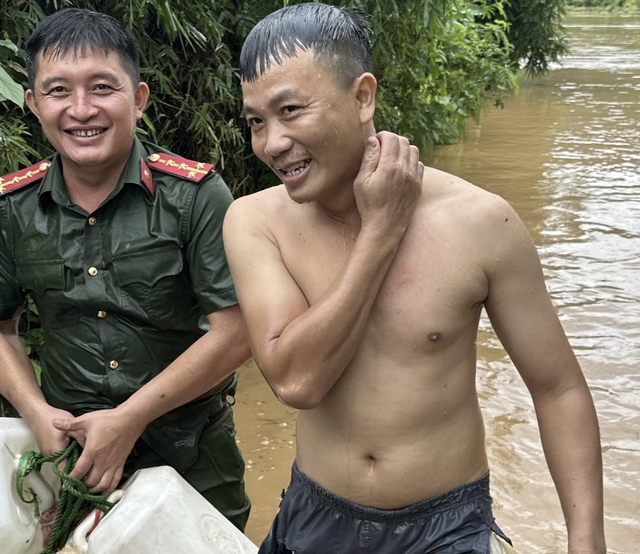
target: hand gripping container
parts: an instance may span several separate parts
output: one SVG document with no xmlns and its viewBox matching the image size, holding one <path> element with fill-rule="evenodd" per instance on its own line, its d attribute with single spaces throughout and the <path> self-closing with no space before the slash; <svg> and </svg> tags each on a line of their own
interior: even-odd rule
<svg viewBox="0 0 640 554">
<path fill-rule="evenodd" d="M 87 539 L 87 534 L 96 523 L 92 513 L 80 523 L 61 552 L 84 554 L 256 554 L 258 548 L 194 489 L 171 467 L 163 466 L 138 471 L 118 490 L 109 497 L 116 504 L 91 532 Z M 33 515 L 33 506 L 22 503 L 15 491 L 15 472 L 20 455 L 27 450 L 38 449 L 35 440 L 28 428 L 20 419 L 0 418 L 0 542 L 3 554 L 38 554 L 42 549 L 42 535 L 38 522 Z M 54 499 L 48 488 L 58 491 L 59 484 L 54 476 L 43 470 L 43 483 L 27 483 L 42 495 L 41 510 L 45 510 Z"/>
<path fill-rule="evenodd" d="M 39 520 L 34 517 L 34 505 L 24 503 L 17 494 L 15 485 L 17 468 L 21 454 L 26 451 L 39 449 L 34 436 L 24 421 L 18 418 L 0 418 L 0 551 L 4 554 L 38 554 L 42 549 L 42 534 Z M 31 487 L 38 495 L 40 511 L 44 512 L 54 504 L 54 491 L 59 489 L 59 481 L 46 465 L 41 473 L 32 472 L 25 480 L 25 488 Z"/>
</svg>

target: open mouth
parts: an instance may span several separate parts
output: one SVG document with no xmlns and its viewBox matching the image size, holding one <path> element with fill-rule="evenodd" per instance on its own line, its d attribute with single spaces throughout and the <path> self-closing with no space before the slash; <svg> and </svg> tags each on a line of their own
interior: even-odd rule
<svg viewBox="0 0 640 554">
<path fill-rule="evenodd" d="M 300 162 L 285 169 L 283 167 L 279 170 L 284 176 L 289 177 L 294 177 L 300 174 L 310 165 L 311 161 L 309 158 Z"/>
<path fill-rule="evenodd" d="M 107 131 L 105 127 L 100 129 L 75 130 L 67 131 L 68 135 L 69 134 L 76 137 L 91 137 L 99 135 Z"/>
</svg>

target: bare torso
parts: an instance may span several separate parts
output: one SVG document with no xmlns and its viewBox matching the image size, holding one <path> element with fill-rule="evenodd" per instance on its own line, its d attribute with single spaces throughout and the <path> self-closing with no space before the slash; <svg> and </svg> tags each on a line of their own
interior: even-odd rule
<svg viewBox="0 0 640 554">
<path fill-rule="evenodd" d="M 451 176 L 428 169 L 424 194 L 374 304 L 363 340 L 346 370 L 317 408 L 299 411 L 297 434 L 297 462 L 301 470 L 327 490 L 358 503 L 383 508 L 396 508 L 415 503 L 482 476 L 488 469 L 484 443 L 484 429 L 475 387 L 476 337 L 479 318 L 489 287 L 488 249 L 478 249 L 478 233 L 482 232 L 483 211 L 489 204 L 495 212 L 497 198 Z M 352 242 L 341 226 L 307 204 L 293 204 L 282 186 L 267 193 L 275 196 L 262 207 L 282 214 L 280 202 L 286 203 L 286 216 L 269 217 L 271 235 L 276 240 L 285 265 L 311 306 L 323 294 L 347 259 Z"/>
</svg>

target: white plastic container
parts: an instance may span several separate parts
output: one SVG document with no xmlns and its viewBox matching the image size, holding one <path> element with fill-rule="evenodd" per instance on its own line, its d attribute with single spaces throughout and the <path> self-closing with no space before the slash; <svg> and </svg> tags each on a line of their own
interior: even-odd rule
<svg viewBox="0 0 640 554">
<path fill-rule="evenodd" d="M 15 484 L 18 462 L 23 452 L 38 449 L 35 437 L 23 420 L 16 418 L 0 418 L 0 549 L 3 554 L 38 554 L 42 549 L 42 535 L 38 520 L 34 516 L 34 505 L 24 503 L 17 494 Z M 26 479 L 26 486 L 34 489 L 38 493 L 40 512 L 45 511 L 54 504 L 54 491 L 59 489 L 59 480 L 55 477 L 48 463 L 43 468 L 42 475 L 32 472 Z"/>
<path fill-rule="evenodd" d="M 75 535 L 69 540 L 80 553 L 100 554 L 256 554 L 258 548 L 194 489 L 171 467 L 163 466 L 138 471 L 127 481 L 122 489 L 122 497 L 90 535 L 86 545 Z M 94 519 L 90 515 L 87 520 Z"/>
<path fill-rule="evenodd" d="M 113 497 L 120 499 L 86 539 L 86 532 L 93 524 L 94 516 L 90 515 L 80 524 L 67 543 L 73 552 L 94 554 L 256 554 L 258 548 L 194 489 L 171 467 L 165 466 L 137 471 Z M 35 438 L 24 422 L 16 418 L 0 418 L 0 554 L 38 554 L 42 549 L 42 535 L 38 521 L 33 517 L 33 505 L 22 502 L 15 490 L 15 475 L 20 455 L 27 450 L 38 450 Z M 54 499 L 53 491 L 58 491 L 59 481 L 50 470 L 50 464 L 44 464 L 42 480 L 33 472 L 28 479 L 28 485 L 38 490 L 41 512 L 52 506 Z"/>
</svg>

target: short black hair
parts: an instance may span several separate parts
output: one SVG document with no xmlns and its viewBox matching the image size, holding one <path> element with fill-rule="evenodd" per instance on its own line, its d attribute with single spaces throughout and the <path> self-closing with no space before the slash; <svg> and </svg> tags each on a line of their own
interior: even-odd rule
<svg viewBox="0 0 640 554">
<path fill-rule="evenodd" d="M 38 55 L 57 57 L 67 55 L 70 51 L 83 56 L 89 51 L 101 51 L 106 55 L 117 53 L 135 88 L 140 81 L 139 47 L 135 38 L 119 21 L 108 15 L 87 9 L 66 8 L 56 12 L 42 20 L 37 26 L 25 44 L 27 74 L 29 87 L 33 88 L 37 71 Z"/>
<path fill-rule="evenodd" d="M 357 8 L 345 8 L 319 3 L 308 2 L 294 5 L 279 9 L 258 22 L 249 34 L 243 45 L 240 58 L 240 70 L 242 81 L 253 81 L 270 68 L 272 63 L 280 64 L 283 57 L 295 57 L 299 50 L 312 50 L 315 61 L 332 72 L 336 78 L 336 82 L 345 89 L 349 88 L 355 79 L 363 73 L 372 71 L 369 43 L 370 26 L 366 18 L 365 12 Z"/>
</svg>

